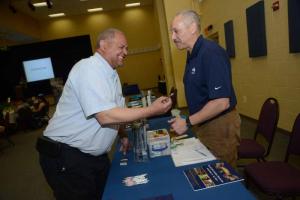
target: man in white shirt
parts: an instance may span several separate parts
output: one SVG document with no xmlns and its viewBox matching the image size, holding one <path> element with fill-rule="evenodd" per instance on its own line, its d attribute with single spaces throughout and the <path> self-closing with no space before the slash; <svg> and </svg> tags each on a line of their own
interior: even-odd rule
<svg viewBox="0 0 300 200">
<path fill-rule="evenodd" d="M 159 97 L 151 106 L 144 108 L 125 108 L 119 77 L 116 71 L 116 68 L 123 65 L 123 61 L 126 56 L 128 51 L 127 41 L 124 34 L 120 31 L 116 29 L 108 29 L 99 34 L 97 41 L 97 48 L 95 54 L 89 58 L 83 59 L 74 65 L 67 80 L 62 94 L 53 117 L 50 121 L 44 133 L 44 140 L 37 143 L 37 148 L 40 153 L 40 163 L 46 178 L 53 191 L 56 199 L 100 199 L 103 191 L 110 164 L 107 154 L 117 135 L 120 123 L 128 122 L 167 112 L 170 108 L 172 103 L 170 99 L 166 97 Z M 128 138 L 124 136 L 121 140 L 123 151 L 128 148 Z"/>
</svg>

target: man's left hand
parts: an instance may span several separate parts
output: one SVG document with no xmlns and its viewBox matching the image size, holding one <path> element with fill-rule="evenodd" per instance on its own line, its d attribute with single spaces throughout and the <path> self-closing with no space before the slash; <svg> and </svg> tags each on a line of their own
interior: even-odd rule
<svg viewBox="0 0 300 200">
<path fill-rule="evenodd" d="M 181 135 L 185 133 L 188 129 L 185 119 L 180 117 L 175 117 L 177 118 L 174 118 L 168 121 L 171 125 L 171 128 L 179 135 Z"/>
</svg>

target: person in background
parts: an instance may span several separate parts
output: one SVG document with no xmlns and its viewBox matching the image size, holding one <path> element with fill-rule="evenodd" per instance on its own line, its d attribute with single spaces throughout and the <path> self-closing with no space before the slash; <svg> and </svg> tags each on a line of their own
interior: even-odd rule
<svg viewBox="0 0 300 200">
<path fill-rule="evenodd" d="M 54 114 L 43 134 L 45 136 L 37 140 L 37 147 L 40 157 L 40 164 L 47 180 L 54 192 L 55 198 L 65 200 L 82 199 L 97 200 L 101 199 L 110 166 L 110 162 L 107 153 L 110 149 L 119 131 L 120 124 L 164 113 L 170 109 L 172 102 L 168 97 L 159 97 L 151 106 L 144 108 L 125 108 L 122 94 L 120 81 L 116 69 L 123 65 L 123 61 L 127 55 L 128 51 L 127 41 L 123 32 L 119 30 L 110 28 L 99 34 L 97 41 L 95 54 L 89 58 L 83 59 L 74 65 L 65 84 L 62 95 L 58 103 Z M 123 151 L 127 151 L 129 143 L 127 137 L 122 137 L 121 142 Z"/>
<path fill-rule="evenodd" d="M 17 117 L 16 119 L 18 126 L 19 129 L 24 131 L 27 129 L 33 129 L 38 128 L 38 126 L 35 119 L 33 117 L 33 113 L 30 104 L 24 99 L 20 99 L 16 104 L 16 109 Z"/>
<path fill-rule="evenodd" d="M 19 109 L 25 108 L 25 107 L 30 109 L 30 105 L 29 104 L 26 100 L 27 99 L 21 98 L 23 99 L 18 99 L 20 100 L 16 101 L 16 111 L 21 110 Z"/>
<path fill-rule="evenodd" d="M 43 94 L 39 94 L 35 99 L 33 103 L 33 106 L 31 108 L 33 113 L 33 117 L 40 118 L 44 117 L 46 116 L 49 109 L 49 102 L 48 102 Z"/>
<path fill-rule="evenodd" d="M 172 40 L 179 50 L 187 49 L 187 57 L 184 76 L 183 79 L 186 98 L 190 115 L 185 119 L 178 117 L 170 120 L 171 126 L 177 134 L 183 134 L 188 128 L 193 127 L 194 131 L 200 139 L 216 157 L 227 162 L 233 166 L 236 166 L 237 156 L 237 150 L 240 140 L 240 126 L 241 120 L 236 108 L 237 101 L 232 83 L 231 70 L 231 66 L 229 58 L 225 50 L 217 44 L 204 38 L 200 33 L 200 19 L 197 13 L 192 10 L 185 10 L 178 13 L 172 21 L 171 29 L 172 33 Z"/>
</svg>

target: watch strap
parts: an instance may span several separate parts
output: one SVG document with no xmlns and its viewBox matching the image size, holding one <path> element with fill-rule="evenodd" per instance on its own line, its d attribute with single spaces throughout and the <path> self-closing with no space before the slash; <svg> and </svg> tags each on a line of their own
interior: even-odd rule
<svg viewBox="0 0 300 200">
<path fill-rule="evenodd" d="M 192 125 L 190 121 L 189 116 L 187 116 L 186 119 L 186 125 L 189 129 L 190 127 L 191 129 Z"/>
</svg>

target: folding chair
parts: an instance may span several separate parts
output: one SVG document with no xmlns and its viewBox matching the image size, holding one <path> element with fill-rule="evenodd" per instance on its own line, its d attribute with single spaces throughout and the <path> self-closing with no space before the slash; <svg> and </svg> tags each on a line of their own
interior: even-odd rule
<svg viewBox="0 0 300 200">
<path fill-rule="evenodd" d="M 279 117 L 279 108 L 278 101 L 274 98 L 268 98 L 262 106 L 260 113 L 256 130 L 254 135 L 254 139 L 241 139 L 240 145 L 238 148 L 238 159 L 257 159 L 257 161 L 265 161 L 265 158 L 269 155 L 272 145 L 277 126 L 278 121 Z M 267 145 L 260 144 L 257 139 L 260 134 L 267 144 Z"/>
</svg>

